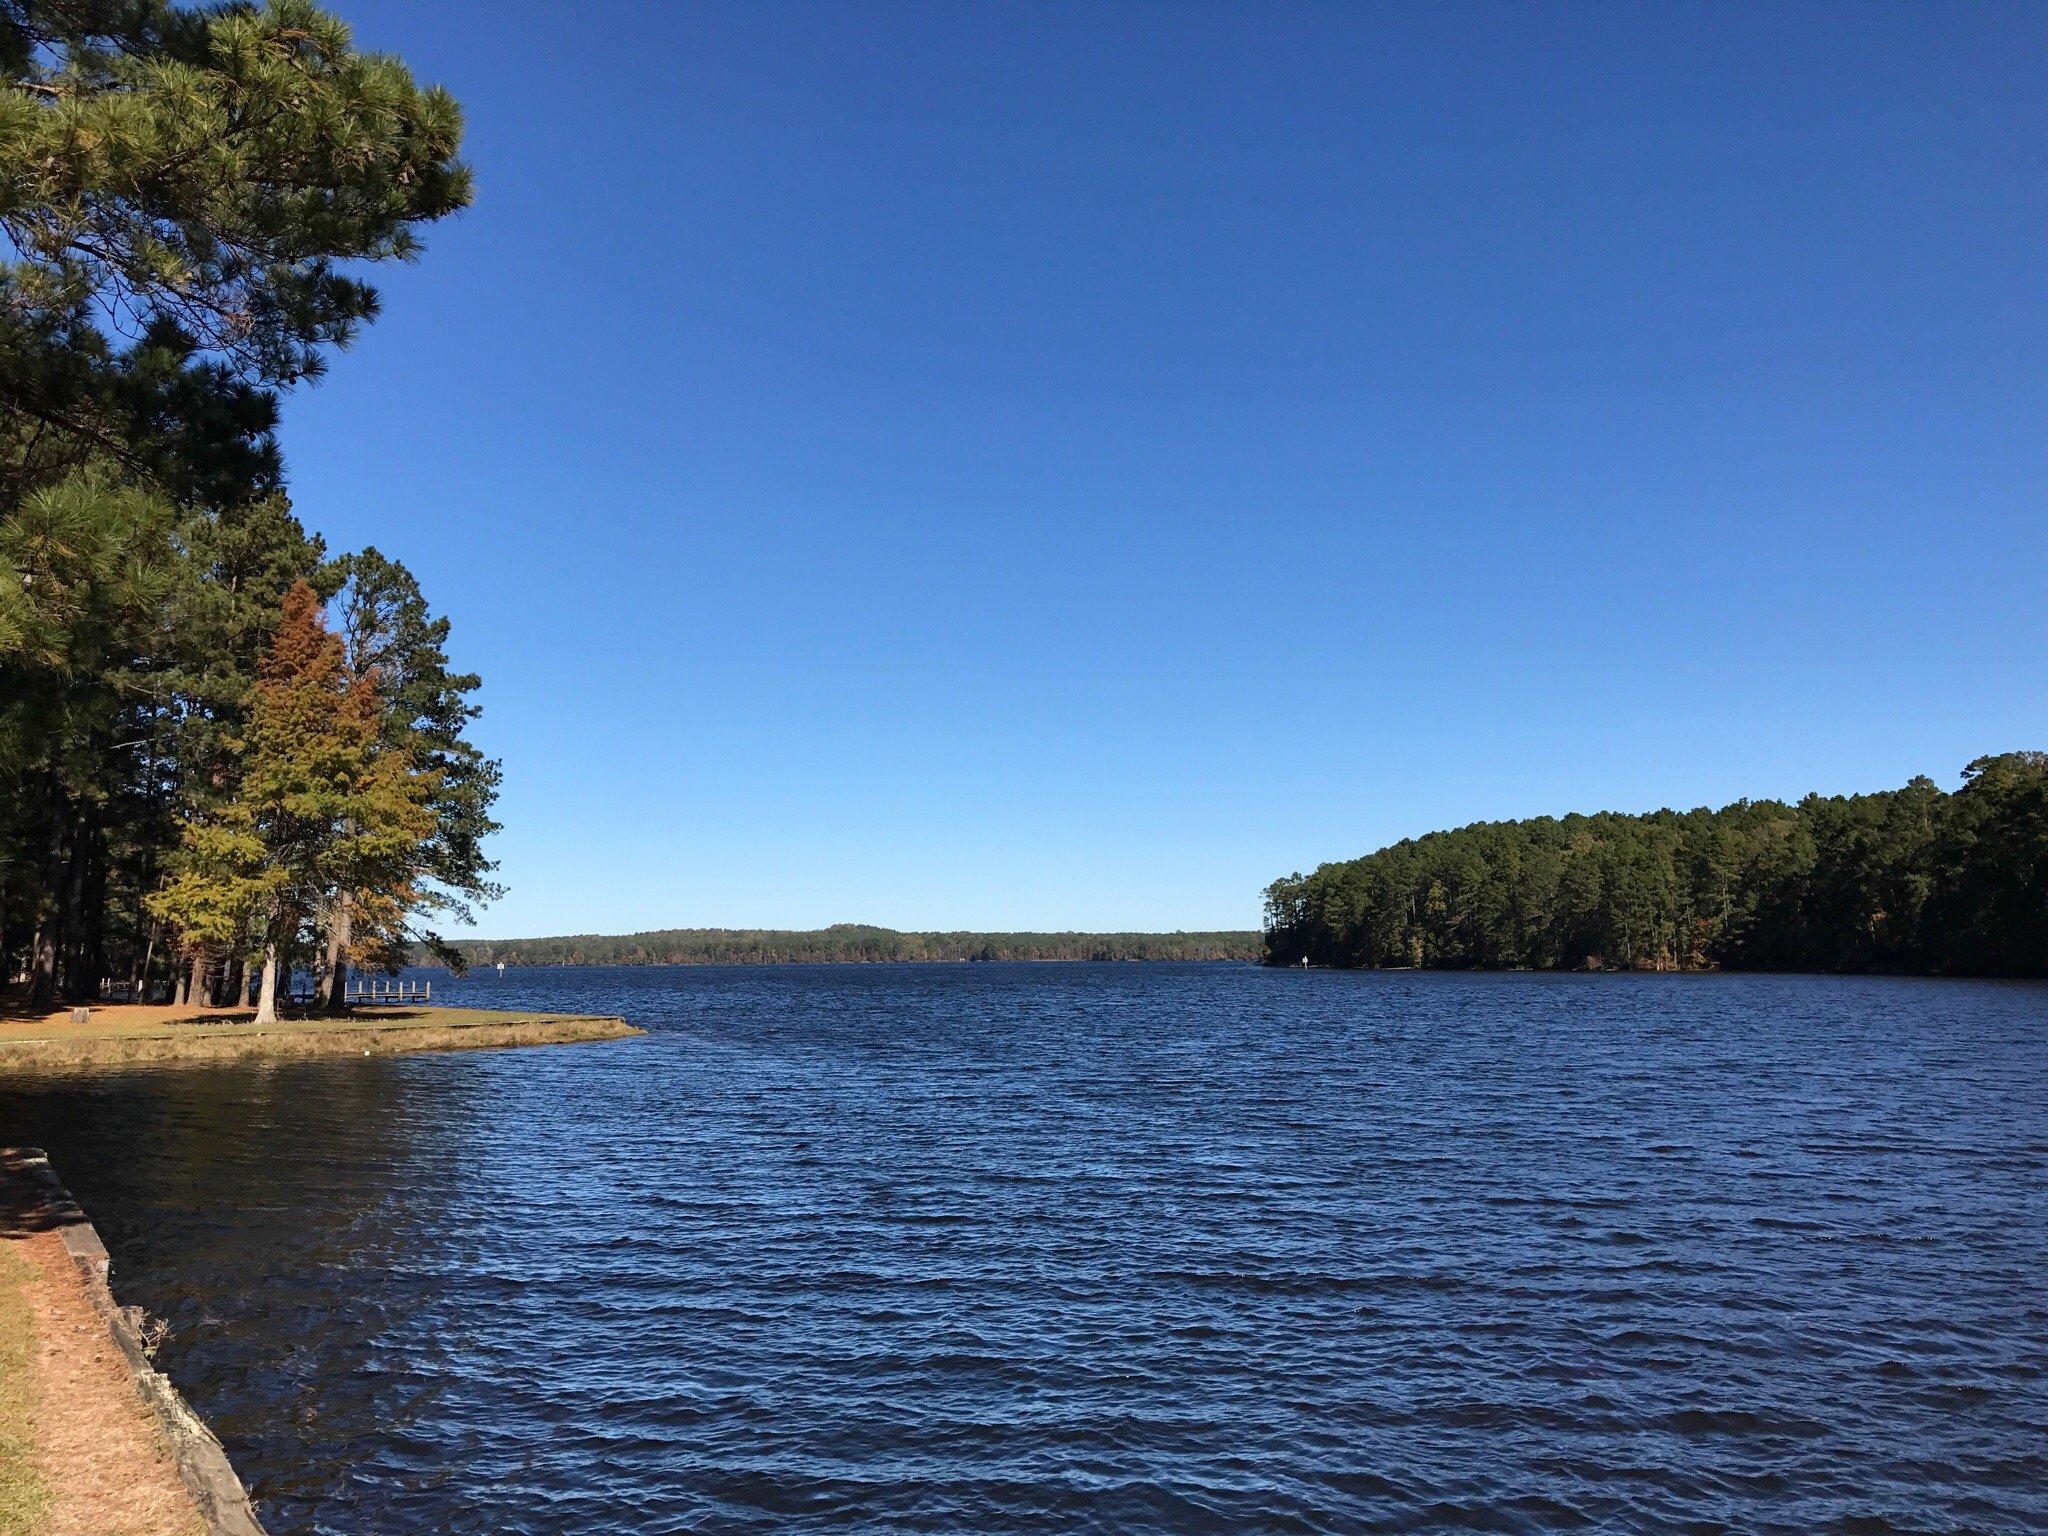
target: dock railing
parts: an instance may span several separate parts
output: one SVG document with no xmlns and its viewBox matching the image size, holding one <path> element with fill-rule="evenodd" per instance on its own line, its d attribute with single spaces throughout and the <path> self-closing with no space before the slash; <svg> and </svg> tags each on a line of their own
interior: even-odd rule
<svg viewBox="0 0 2048 1536">
<path fill-rule="evenodd" d="M 350 980 L 345 988 L 344 1001 L 350 1005 L 362 1004 L 373 1005 L 431 1002 L 431 980 L 370 977 Z M 287 994 L 287 1001 L 296 1006 L 309 1006 L 318 1001 L 322 991 L 314 982 L 296 980 Z"/>
<path fill-rule="evenodd" d="M 350 1004 L 427 1003 L 431 1001 L 432 980 L 416 980 L 404 978 L 372 978 L 351 980 L 346 991 L 346 999 Z"/>
</svg>

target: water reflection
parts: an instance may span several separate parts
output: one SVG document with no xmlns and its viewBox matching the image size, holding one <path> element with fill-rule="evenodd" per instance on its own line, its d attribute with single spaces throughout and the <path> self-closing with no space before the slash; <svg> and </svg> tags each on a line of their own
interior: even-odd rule
<svg viewBox="0 0 2048 1536">
<path fill-rule="evenodd" d="M 174 1321 L 164 1363 L 225 1438 L 274 1532 L 1029 1531 L 1572 1529 L 1767 1531 L 2039 1528 L 2048 1518 L 2048 1222 L 2048 991 L 2039 987 L 1783 977 L 1344 977 L 1207 967 L 985 967 L 529 972 L 462 984 L 477 1001 L 623 1013 L 657 1032 L 648 1040 L 523 1051 L 169 1070 L 0 1088 L 0 1139 L 43 1143 L 111 1244 L 121 1294 Z"/>
</svg>

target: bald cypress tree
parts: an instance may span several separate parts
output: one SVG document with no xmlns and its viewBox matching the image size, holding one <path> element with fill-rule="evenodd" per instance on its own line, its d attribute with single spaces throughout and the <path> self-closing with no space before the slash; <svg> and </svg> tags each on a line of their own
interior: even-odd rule
<svg viewBox="0 0 2048 1536">
<path fill-rule="evenodd" d="M 174 878 L 152 901 L 153 910 L 194 945 L 250 943 L 260 947 L 264 963 L 258 1022 L 274 1019 L 278 987 L 296 958 L 308 953 L 311 927 L 343 892 L 353 893 L 371 930 L 396 922 L 417 902 L 421 847 L 433 832 L 434 771 L 418 767 L 408 744 L 386 738 L 376 676 L 350 670 L 342 641 L 323 622 L 319 597 L 308 583 L 298 582 L 285 595 L 279 625 L 263 656 L 244 737 L 235 744 L 238 771 L 233 791 L 220 805 L 188 821 Z"/>
</svg>

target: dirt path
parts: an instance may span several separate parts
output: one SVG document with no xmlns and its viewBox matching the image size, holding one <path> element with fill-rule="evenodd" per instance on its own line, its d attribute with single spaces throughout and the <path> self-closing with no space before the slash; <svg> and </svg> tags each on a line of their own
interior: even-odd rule
<svg viewBox="0 0 2048 1536">
<path fill-rule="evenodd" d="M 34 1192 L 10 1169 L 0 1166 L 0 1291 L 0 1453 L 0 1536 L 197 1536 L 205 1527 L 180 1477 L 154 1414 L 138 1393 L 125 1361 L 90 1299 L 84 1278 Z"/>
</svg>

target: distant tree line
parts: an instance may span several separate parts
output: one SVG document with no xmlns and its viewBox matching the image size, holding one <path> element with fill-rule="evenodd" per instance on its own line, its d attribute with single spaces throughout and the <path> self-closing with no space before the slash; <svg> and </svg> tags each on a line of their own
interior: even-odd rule
<svg viewBox="0 0 2048 1536">
<path fill-rule="evenodd" d="M 239 1001 L 258 970 L 265 1013 L 295 966 L 318 971 L 331 1001 L 341 996 L 348 963 L 384 965 L 491 887 L 483 852 L 499 770 L 465 739 L 477 680 L 448 666 L 446 621 L 432 617 L 410 572 L 373 549 L 334 557 L 292 513 L 277 434 L 280 400 L 377 314 L 366 265 L 412 258 L 424 227 L 469 203 L 457 105 L 388 57 L 357 51 L 342 23 L 302 0 L 195 7 L 158 0 L 0 0 L 0 982 L 21 978 L 28 1007 L 175 987 L 176 1001 Z"/>
<path fill-rule="evenodd" d="M 1893 791 L 1636 815 L 1606 813 L 1479 824 L 1399 842 L 1370 855 L 1278 880 L 1266 892 L 1265 957 L 1270 964 L 1375 967 L 1686 970 L 1709 968 L 2048 976 L 2048 753 L 2016 752 L 1972 761 L 1953 794 L 1923 776 Z"/>
<path fill-rule="evenodd" d="M 865 925 L 844 924 L 813 931 L 701 929 L 667 930 L 620 936 L 583 936 L 464 942 L 457 945 L 469 964 L 581 965 L 722 964 L 940 961 L 1255 961 L 1262 954 L 1260 934 L 1251 932 L 1145 934 L 905 932 Z"/>
</svg>

